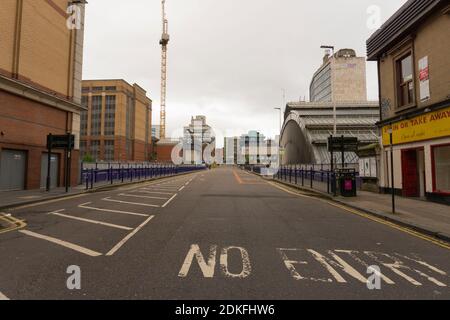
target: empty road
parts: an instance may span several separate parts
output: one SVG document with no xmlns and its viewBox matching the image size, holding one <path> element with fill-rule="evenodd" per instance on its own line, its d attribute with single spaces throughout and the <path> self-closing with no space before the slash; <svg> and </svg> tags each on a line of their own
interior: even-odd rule
<svg viewBox="0 0 450 320">
<path fill-rule="evenodd" d="M 402 229 L 378 222 L 363 214 L 337 206 L 322 199 L 306 196 L 238 169 L 229 167 L 196 173 L 19 208 L 6 212 L 28 223 L 24 229 L 0 234 L 0 299 L 277 299 L 450 299 L 450 248 L 409 233 Z M 381 275 L 377 277 L 367 271 L 370 266 L 380 269 Z M 79 289 L 68 286 L 68 282 L 80 285 Z M 376 287 L 369 291 L 368 283 Z"/>
</svg>

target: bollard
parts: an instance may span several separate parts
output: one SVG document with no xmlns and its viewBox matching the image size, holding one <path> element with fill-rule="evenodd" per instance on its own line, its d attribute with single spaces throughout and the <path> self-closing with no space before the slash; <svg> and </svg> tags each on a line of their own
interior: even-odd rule
<svg viewBox="0 0 450 320">
<path fill-rule="evenodd" d="M 328 170 L 327 172 L 327 192 L 329 195 L 330 191 L 330 174 Z"/>
<path fill-rule="evenodd" d="M 89 188 L 88 170 L 87 172 L 87 170 L 83 170 L 83 174 L 85 179 L 86 186 L 86 190 L 90 189 Z"/>
<path fill-rule="evenodd" d="M 304 170 L 302 165 L 301 174 L 302 182 L 302 186 L 304 186 Z"/>
</svg>

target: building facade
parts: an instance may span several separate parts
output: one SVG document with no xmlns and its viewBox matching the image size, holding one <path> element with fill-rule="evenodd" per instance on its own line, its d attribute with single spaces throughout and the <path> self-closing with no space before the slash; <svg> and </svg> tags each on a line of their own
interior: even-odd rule
<svg viewBox="0 0 450 320">
<path fill-rule="evenodd" d="M 161 139 L 161 134 L 160 136 L 161 130 L 161 126 L 159 125 L 152 125 L 152 137 L 158 140 Z"/>
<path fill-rule="evenodd" d="M 379 124 L 382 135 L 382 159 L 380 182 L 381 190 L 386 191 L 391 190 L 392 182 L 390 178 L 392 169 L 394 174 L 394 187 L 397 193 L 407 197 L 426 197 L 430 199 L 450 203 L 450 197 L 450 6 L 448 1 L 432 0 L 410 1 L 402 7 L 376 32 L 367 41 L 368 60 L 378 62 L 381 108 L 381 120 Z M 390 167 L 391 132 L 392 134 L 394 166 Z"/>
<path fill-rule="evenodd" d="M 334 128 L 333 103 L 329 102 L 292 102 L 287 104 L 284 123 L 281 134 L 281 140 L 280 144 L 283 151 L 281 161 L 282 165 L 291 164 L 331 164 L 331 157 L 327 147 L 327 139 L 334 134 Z M 379 102 L 372 102 L 364 101 L 362 102 L 340 102 L 336 103 L 336 122 L 337 136 L 353 137 L 357 137 L 360 145 L 363 146 L 379 142 L 378 130 L 376 124 L 379 120 Z M 358 155 L 354 152 L 345 152 L 345 164 L 357 164 L 359 161 Z M 341 163 L 341 155 L 335 153 L 334 163 Z"/>
<path fill-rule="evenodd" d="M 132 85 L 123 80 L 84 80 L 82 88 L 82 103 L 87 109 L 81 113 L 81 132 L 80 151 L 82 159 L 93 161 L 150 161 L 152 157 L 152 137 L 151 132 L 152 110 L 152 100 L 146 96 L 146 91 L 136 84 Z"/>
<path fill-rule="evenodd" d="M 210 152 L 211 157 L 215 157 L 215 137 L 211 127 L 206 123 L 206 117 L 200 115 L 191 118 L 191 123 L 183 128 L 183 153 L 184 163 L 189 164 L 200 164 L 205 162 L 204 156 L 204 152 L 207 147 Z"/>
<path fill-rule="evenodd" d="M 84 24 L 84 4 L 80 3 L 70 9 L 77 12 L 78 18 L 74 22 L 68 14 L 68 0 L 29 1 L 17 0 L 1 0 L 0 7 L 0 123 L 0 190 L 36 189 L 45 186 L 48 159 L 46 145 L 47 134 L 59 135 L 69 133 L 75 134 L 75 149 L 71 154 L 71 186 L 76 185 L 78 176 L 79 158 L 79 136 L 81 105 L 81 90 Z M 63 151 L 53 150 L 52 155 L 52 174 L 51 187 L 61 186 L 65 184 L 64 178 L 65 165 Z"/>
<path fill-rule="evenodd" d="M 352 101 L 367 101 L 366 76 L 366 62 L 364 57 L 357 57 L 355 51 L 351 49 L 342 49 L 331 56 L 327 52 L 324 57 L 322 66 L 314 73 L 310 86 L 310 101 L 313 102 Z"/>
</svg>

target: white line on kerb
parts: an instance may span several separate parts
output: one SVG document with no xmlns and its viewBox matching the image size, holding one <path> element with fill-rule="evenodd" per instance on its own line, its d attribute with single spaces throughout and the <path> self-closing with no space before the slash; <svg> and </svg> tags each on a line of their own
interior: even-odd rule
<svg viewBox="0 0 450 320">
<path fill-rule="evenodd" d="M 139 205 L 139 206 L 156 207 L 161 207 L 158 205 L 146 204 L 144 203 L 130 202 L 118 200 L 112 199 L 109 197 L 101 199 L 104 201 L 114 202 L 126 204 Z"/>
<path fill-rule="evenodd" d="M 75 216 L 68 215 L 55 212 L 49 214 L 55 215 L 61 217 L 67 218 L 84 222 L 101 225 L 119 229 L 126 230 L 130 230 L 134 229 L 129 227 L 113 224 L 100 221 L 83 218 Z"/>
<path fill-rule="evenodd" d="M 137 195 L 121 193 L 120 195 L 119 193 L 119 196 L 132 197 L 140 198 L 153 199 L 166 200 L 170 198 L 157 197 L 151 196 Z"/>
<path fill-rule="evenodd" d="M 150 215 L 146 214 L 137 213 L 126 211 L 116 210 L 99 208 L 88 206 L 92 202 L 88 202 L 80 205 L 78 205 L 78 207 L 90 210 L 94 210 L 99 211 L 109 212 L 123 214 L 139 216 L 147 217 Z"/>
<path fill-rule="evenodd" d="M 0 300 L 10 300 L 7 296 L 0 292 Z"/>
<path fill-rule="evenodd" d="M 176 194 L 172 196 L 166 203 L 162 205 L 163 208 L 167 206 L 177 195 L 178 194 Z"/>
<path fill-rule="evenodd" d="M 135 230 L 130 233 L 112 248 L 106 255 L 109 256 L 113 255 L 116 252 L 132 237 L 142 228 L 152 219 L 155 217 L 153 216 L 151 216 L 145 220 L 142 224 L 138 226 Z"/>
<path fill-rule="evenodd" d="M 19 230 L 19 232 L 29 236 L 45 240 L 62 246 L 73 250 L 93 257 L 99 256 L 103 255 L 101 253 L 85 248 L 72 243 L 51 237 L 36 233 L 26 230 Z"/>
</svg>

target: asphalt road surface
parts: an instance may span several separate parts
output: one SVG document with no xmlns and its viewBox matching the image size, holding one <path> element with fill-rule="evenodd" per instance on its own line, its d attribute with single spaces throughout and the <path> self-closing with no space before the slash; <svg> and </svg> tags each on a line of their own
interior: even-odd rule
<svg viewBox="0 0 450 320">
<path fill-rule="evenodd" d="M 235 168 L 221 168 L 172 178 L 15 209 L 9 212 L 16 218 L 25 220 L 27 225 L 24 229 L 0 234 L 0 299 L 277 299 L 450 299 L 450 248 L 409 233 L 402 229 L 375 221 L 366 216 L 317 198 L 305 196 Z"/>
</svg>

